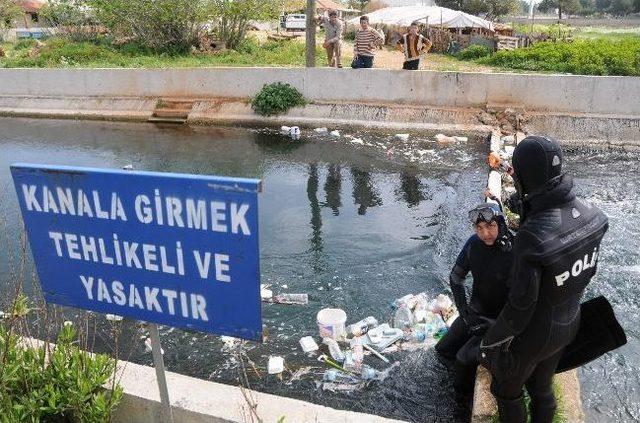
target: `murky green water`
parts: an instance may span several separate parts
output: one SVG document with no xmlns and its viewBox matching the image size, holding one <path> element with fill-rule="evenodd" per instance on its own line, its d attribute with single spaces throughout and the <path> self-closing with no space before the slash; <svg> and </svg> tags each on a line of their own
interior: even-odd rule
<svg viewBox="0 0 640 423">
<path fill-rule="evenodd" d="M 238 129 L 170 127 L 134 124 L 17 119 L 0 119 L 0 213 L 0 240 L 9 247 L 0 253 L 0 269 L 15 263 L 20 227 L 20 220 L 8 166 L 16 161 L 118 168 L 131 163 L 136 169 L 236 176 L 259 177 L 265 182 L 260 204 L 262 282 L 270 284 L 275 292 L 308 292 L 309 306 L 263 305 L 263 316 L 270 338 L 263 345 L 247 344 L 246 353 L 262 376 L 247 371 L 252 388 L 335 406 L 417 421 L 461 421 L 467 410 L 455 403 L 445 367 L 428 351 L 394 356 L 400 363 L 387 379 L 351 396 L 320 392 L 315 383 L 321 370 L 316 361 L 303 355 L 297 343 L 301 336 L 316 334 L 315 314 L 325 306 L 345 308 L 351 322 L 370 315 L 386 320 L 391 300 L 407 293 L 425 291 L 434 295 L 446 289 L 449 268 L 471 229 L 464 217 L 468 209 L 480 201 L 486 179 L 485 144 L 475 139 L 466 145 L 438 146 L 426 137 L 412 136 L 414 154 L 385 135 L 357 134 L 364 143 L 314 134 L 296 143 L 272 132 Z M 610 215 L 611 229 L 605 240 L 607 255 L 591 294 L 606 292 L 628 328 L 638 321 L 639 289 L 633 283 L 638 277 L 638 234 L 640 230 L 637 188 L 640 178 L 637 156 L 614 155 L 601 162 L 586 152 L 569 153 L 569 168 L 579 174 L 578 181 L 582 191 Z M 590 417 L 613 421 L 638 418 L 638 342 L 637 329 L 630 331 L 630 345 L 582 370 L 583 396 Z M 227 383 L 238 383 L 237 363 L 218 337 L 163 328 L 161 334 L 168 370 Z M 151 364 L 151 355 L 144 350 L 142 330 L 133 322 L 126 322 L 122 356 L 138 363 Z M 310 373 L 288 385 L 289 373 L 282 380 L 264 373 L 268 355 L 284 355 L 288 370 L 315 365 Z M 107 324 L 98 316 L 97 349 L 108 349 Z M 1 272 L 0 294 L 12 293 L 11 272 Z M 620 176 L 618 166 L 630 172 L 629 177 Z M 374 358 L 367 361 L 379 367 Z"/>
</svg>

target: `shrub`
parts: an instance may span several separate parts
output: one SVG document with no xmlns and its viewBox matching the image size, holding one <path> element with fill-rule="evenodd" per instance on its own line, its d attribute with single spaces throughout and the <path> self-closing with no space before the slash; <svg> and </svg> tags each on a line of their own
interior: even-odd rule
<svg viewBox="0 0 640 423">
<path fill-rule="evenodd" d="M 473 60 L 484 57 L 490 56 L 494 52 L 489 47 L 482 45 L 471 45 L 465 49 L 461 51 L 456 55 L 459 59 L 464 60 Z"/>
<path fill-rule="evenodd" d="M 479 63 L 499 66 L 504 68 L 525 70 L 594 75 L 640 76 L 640 39 L 633 37 L 627 39 L 612 41 L 602 39 L 590 40 L 577 40 L 571 43 L 564 43 L 542 42 L 526 48 L 498 52 L 492 56 L 479 59 Z"/>
<path fill-rule="evenodd" d="M 0 373 L 0 410 L 2 410 L 2 421 L 15 422 L 29 421 L 34 422 L 85 422 L 106 423 L 122 397 L 122 388 L 115 385 L 113 390 L 106 390 L 102 387 L 108 383 L 115 369 L 115 360 L 100 354 L 90 355 L 76 347 L 77 334 L 73 325 L 63 325 L 58 337 L 56 346 L 49 349 L 48 354 L 44 346 L 34 347 L 21 344 L 18 336 L 13 333 L 14 323 L 25 316 L 28 311 L 27 299 L 22 296 L 22 300 L 15 302 L 10 323 L 0 325 L 0 361 L 3 367 Z"/>
<path fill-rule="evenodd" d="M 267 116 L 283 113 L 292 107 L 304 105 L 306 102 L 302 94 L 296 89 L 285 83 L 278 82 L 264 85 L 260 92 L 252 100 L 252 109 L 260 115 Z"/>
</svg>

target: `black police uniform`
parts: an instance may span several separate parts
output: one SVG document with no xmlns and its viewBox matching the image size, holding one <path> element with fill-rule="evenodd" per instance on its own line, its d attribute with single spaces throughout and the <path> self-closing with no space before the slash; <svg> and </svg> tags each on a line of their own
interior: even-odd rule
<svg viewBox="0 0 640 423">
<path fill-rule="evenodd" d="M 455 320 L 445 335 L 435 347 L 438 353 L 449 359 L 455 359 L 454 385 L 459 392 L 468 393 L 472 392 L 478 362 L 477 356 L 481 338 L 486 330 L 478 316 L 481 316 L 495 320 L 506 301 L 508 290 L 507 282 L 513 259 L 510 242 L 503 219 L 499 217 L 502 235 L 493 245 L 488 246 L 475 234 L 469 238 L 460 252 L 450 275 L 450 283 L 455 302 L 461 317 Z M 470 271 L 473 278 L 471 298 L 468 305 L 464 281 Z"/>
<path fill-rule="evenodd" d="M 575 338 L 580 322 L 580 303 L 584 290 L 595 273 L 601 240 L 608 227 L 608 219 L 598 208 L 576 198 L 571 178 L 561 173 L 562 153 L 556 141 L 540 137 L 526 137 L 514 151 L 514 180 L 523 200 L 522 221 L 514 243 L 514 262 L 507 304 L 482 341 L 480 361 L 491 371 L 493 378 L 491 390 L 497 399 L 501 422 L 526 422 L 526 414 L 522 389 L 525 384 L 531 399 L 531 415 L 533 423 L 552 421 L 556 406 L 552 388 L 552 378 L 565 347 Z"/>
</svg>

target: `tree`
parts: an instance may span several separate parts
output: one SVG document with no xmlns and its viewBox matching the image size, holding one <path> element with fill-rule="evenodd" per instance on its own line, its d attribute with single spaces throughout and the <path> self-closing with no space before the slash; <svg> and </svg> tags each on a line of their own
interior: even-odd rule
<svg viewBox="0 0 640 423">
<path fill-rule="evenodd" d="M 558 9 L 558 19 L 561 20 L 563 13 L 574 14 L 580 11 L 580 4 L 579 0 L 542 0 L 538 6 L 538 10 L 545 12 L 551 10 Z"/>
<path fill-rule="evenodd" d="M 57 28 L 58 33 L 69 36 L 73 40 L 80 41 L 95 38 L 98 30 L 94 17 L 92 15 L 92 10 L 86 7 L 84 0 L 49 0 L 40 11 L 40 15 L 49 25 Z"/>
<path fill-rule="evenodd" d="M 93 9 L 98 20 L 110 30 L 112 34 L 134 39 L 149 48 L 156 51 L 177 52 L 187 51 L 193 45 L 197 43 L 198 38 L 202 34 L 207 17 L 207 7 L 210 0 L 84 0 Z"/>
<path fill-rule="evenodd" d="M 214 23 L 214 33 L 220 40 L 224 42 L 227 48 L 235 48 L 244 40 L 249 23 L 252 20 L 257 21 L 274 19 L 278 17 L 282 7 L 287 4 L 281 0 L 209 0 L 210 2 L 208 9 Z"/>
<path fill-rule="evenodd" d="M 520 8 L 519 0 L 438 0 L 437 3 L 440 6 L 462 11 L 474 15 L 484 15 L 488 19 L 494 19 L 501 16 L 504 16 L 518 12 Z"/>
<path fill-rule="evenodd" d="M 361 10 L 359 11 L 364 12 L 365 8 L 371 0 L 349 0 L 349 7 L 351 8 Z"/>
<path fill-rule="evenodd" d="M 0 29 L 10 27 L 12 22 L 15 18 L 19 17 L 22 11 L 15 0 L 0 0 Z"/>
<path fill-rule="evenodd" d="M 612 0 L 611 3 L 610 10 L 612 14 L 621 16 L 631 14 L 634 10 L 634 4 L 633 0 Z"/>
</svg>

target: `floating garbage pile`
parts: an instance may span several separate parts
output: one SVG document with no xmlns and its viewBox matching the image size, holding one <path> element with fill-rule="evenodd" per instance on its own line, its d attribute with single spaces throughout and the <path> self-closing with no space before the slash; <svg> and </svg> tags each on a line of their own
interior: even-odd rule
<svg viewBox="0 0 640 423">
<path fill-rule="evenodd" d="M 455 305 L 447 295 L 440 295 L 431 300 L 426 293 L 404 295 L 391 303 L 390 321 L 382 323 L 372 315 L 347 326 L 347 315 L 344 310 L 335 308 L 326 308 L 319 311 L 316 317 L 319 337 L 307 336 L 300 338 L 300 348 L 310 359 L 314 358 L 325 367 L 321 380 L 316 381 L 317 387 L 325 391 L 348 393 L 362 388 L 372 381 L 383 381 L 398 363 L 393 363 L 393 354 L 402 351 L 410 351 L 432 348 L 447 331 L 451 324 L 458 316 Z M 268 363 L 268 374 L 281 374 L 285 369 L 284 357 L 270 356 Z M 279 297 L 263 287 L 263 301 L 286 303 L 292 304 L 291 299 L 301 300 L 297 304 L 303 304 L 302 294 L 288 294 L 289 301 L 274 300 Z"/>
<path fill-rule="evenodd" d="M 319 127 L 312 130 L 305 130 L 304 134 L 299 126 L 281 126 L 280 134 L 295 141 L 299 141 L 303 135 L 309 138 L 322 138 L 334 142 L 345 142 L 353 145 L 371 148 L 385 153 L 387 157 L 400 159 L 418 163 L 425 162 L 438 161 L 439 157 L 437 149 L 429 148 L 435 145 L 440 148 L 468 142 L 470 137 L 464 136 L 450 136 L 440 133 L 426 138 L 414 136 L 408 133 L 398 133 L 389 136 L 385 139 L 378 134 L 373 137 L 356 136 L 344 133 L 339 130 L 332 130 L 326 127 Z"/>
</svg>

